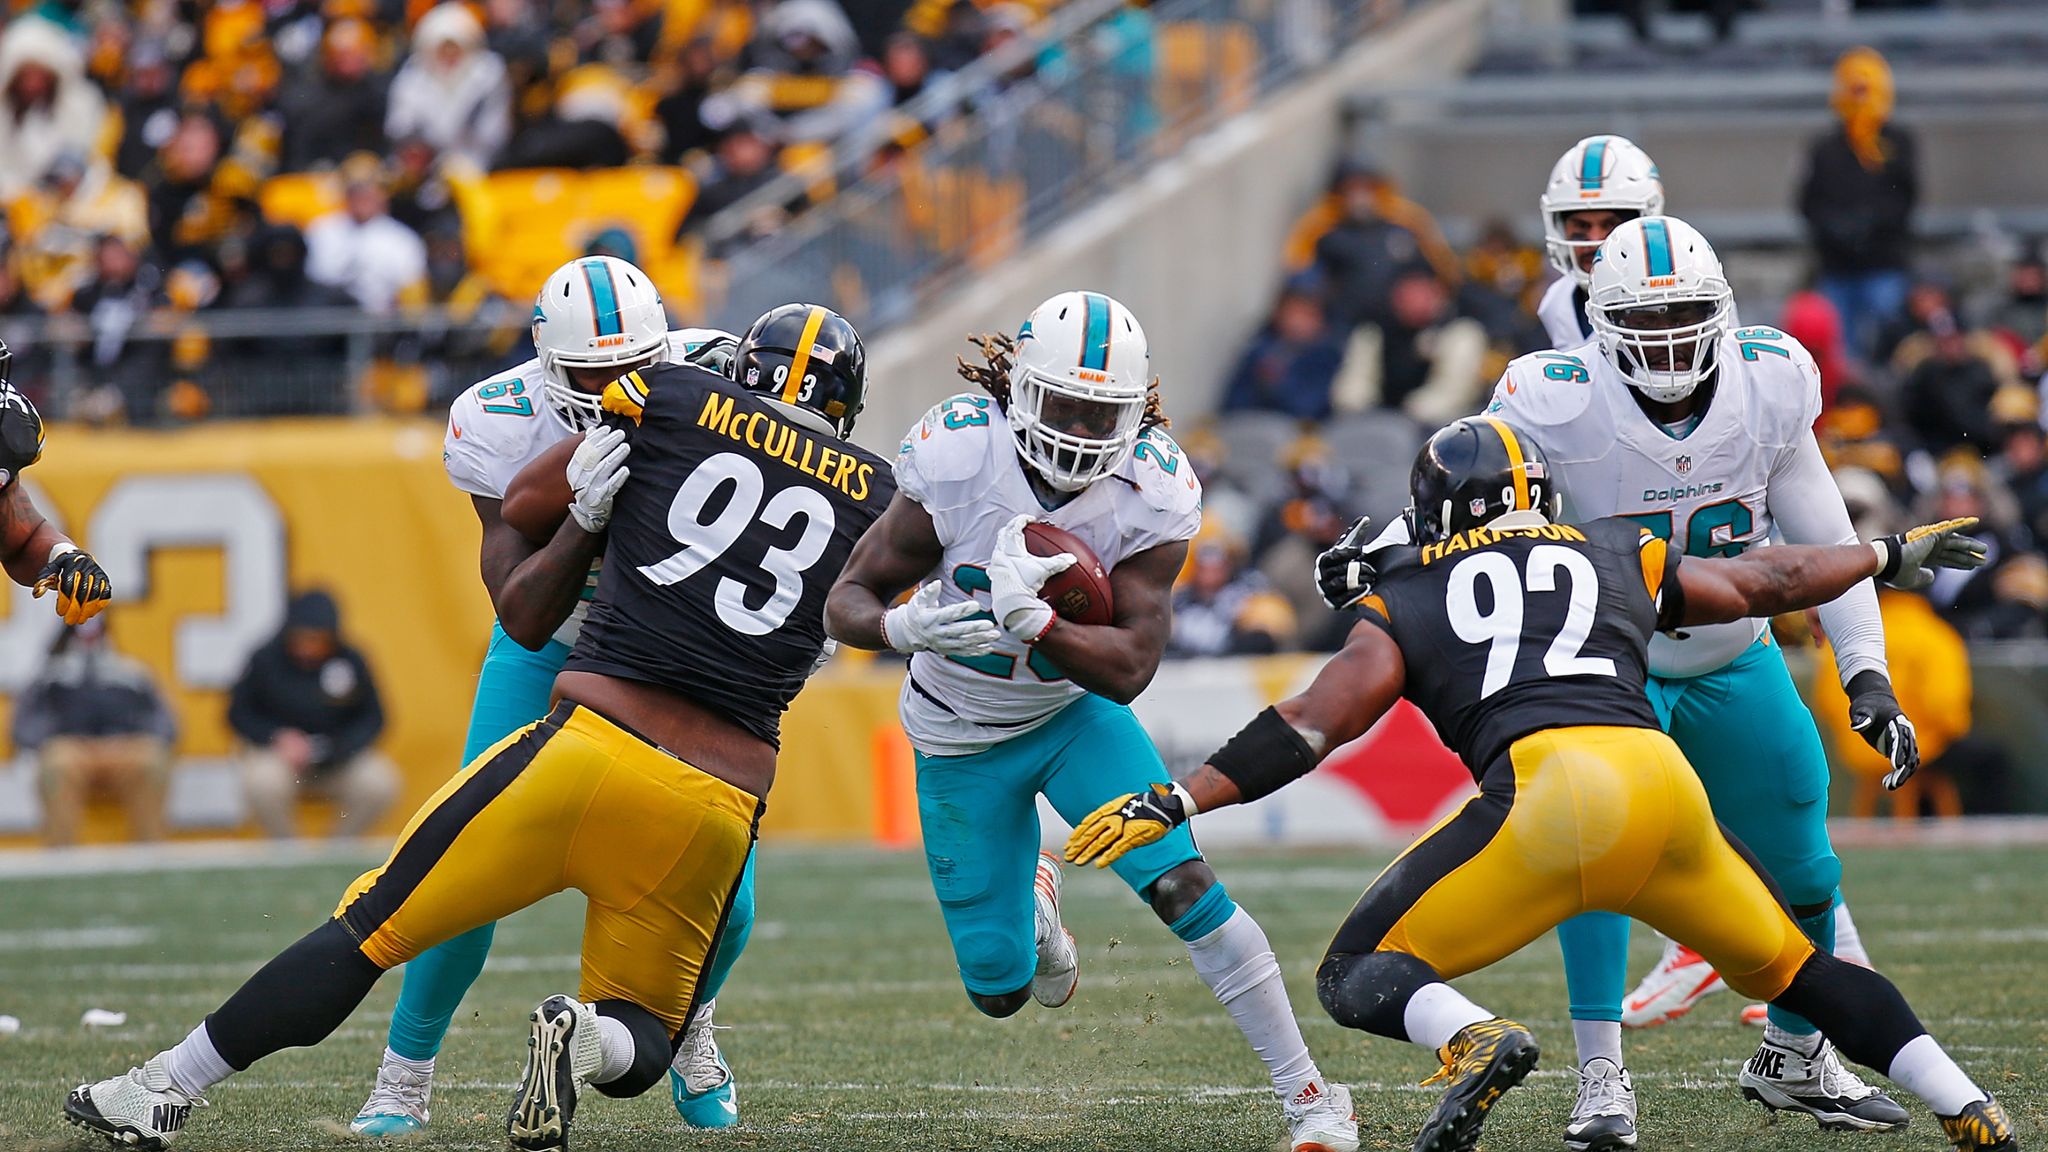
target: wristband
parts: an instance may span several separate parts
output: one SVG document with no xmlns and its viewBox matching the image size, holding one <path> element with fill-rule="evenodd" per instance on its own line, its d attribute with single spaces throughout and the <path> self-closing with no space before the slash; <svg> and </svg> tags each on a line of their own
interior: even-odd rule
<svg viewBox="0 0 2048 1152">
<path fill-rule="evenodd" d="M 1171 795 L 1177 797 L 1182 807 L 1184 820 L 1197 814 L 1200 809 L 1191 794 L 1183 783 L 1176 780 L 1170 790 Z"/>
<path fill-rule="evenodd" d="M 52 546 L 46 559 L 45 565 L 54 562 L 60 557 L 80 550 L 70 541 L 61 540 Z"/>
<path fill-rule="evenodd" d="M 1240 803 L 1248 803 L 1271 793 L 1306 774 L 1316 766 L 1318 758 L 1304 737 L 1277 712 L 1276 708 L 1268 706 L 1208 759 L 1208 763 L 1238 787 L 1241 795 Z"/>
<path fill-rule="evenodd" d="M 1882 581 L 1887 581 L 1896 576 L 1902 564 L 1903 558 L 1903 537 L 1894 535 L 1872 541 L 1870 545 L 1877 555 L 1879 567 L 1873 578 Z"/>
</svg>

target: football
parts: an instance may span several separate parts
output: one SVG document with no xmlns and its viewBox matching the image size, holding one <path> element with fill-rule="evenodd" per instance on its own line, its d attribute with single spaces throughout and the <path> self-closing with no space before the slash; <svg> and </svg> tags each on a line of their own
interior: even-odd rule
<svg viewBox="0 0 2048 1152">
<path fill-rule="evenodd" d="M 1049 523 L 1035 521 L 1025 525 L 1024 534 L 1027 548 L 1033 555 L 1048 556 L 1069 552 L 1078 562 L 1048 579 L 1039 594 L 1064 619 L 1086 625 L 1107 625 L 1113 621 L 1113 602 L 1108 571 L 1092 548 L 1072 533 Z"/>
</svg>

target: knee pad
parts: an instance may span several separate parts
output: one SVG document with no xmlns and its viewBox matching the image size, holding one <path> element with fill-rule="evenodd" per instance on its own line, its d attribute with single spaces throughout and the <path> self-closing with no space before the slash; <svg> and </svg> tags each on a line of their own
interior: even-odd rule
<svg viewBox="0 0 2048 1152">
<path fill-rule="evenodd" d="M 1160 920 L 1169 925 L 1175 925 L 1207 895 L 1213 890 L 1221 892 L 1216 876 L 1206 863 L 1198 859 L 1185 862 L 1169 870 L 1152 884 L 1145 895 L 1147 900 Z"/>
<path fill-rule="evenodd" d="M 1406 1040 L 1405 1009 L 1415 992 L 1424 986 L 1441 981 L 1439 974 L 1425 962 L 1404 952 L 1379 951 L 1370 953 L 1328 953 L 1317 973 L 1318 999 L 1331 1018 L 1341 1025 L 1400 1040 Z"/>
<path fill-rule="evenodd" d="M 1786 868 L 1772 877 L 1782 891 L 1788 904 L 1796 910 L 1819 905 L 1830 905 L 1835 901 L 1843 870 L 1838 856 L 1829 852 Z"/>
<path fill-rule="evenodd" d="M 646 1009 L 625 1000 L 603 1000 L 595 1003 L 594 1008 L 598 1015 L 616 1019 L 625 1024 L 632 1035 L 634 1051 L 633 1062 L 625 1074 L 613 1080 L 591 1085 L 602 1094 L 616 1098 L 635 1098 L 659 1082 L 671 1063 L 680 1035 L 672 1037 L 659 1019 Z"/>
<path fill-rule="evenodd" d="M 1024 935 L 1025 952 L 1020 956 L 1017 950 L 1018 939 L 1010 934 L 987 930 L 972 930 L 958 936 L 954 942 L 956 962 L 963 979 L 971 991 L 976 988 L 1006 988 L 1028 983 L 1035 966 L 1028 933 Z"/>
</svg>

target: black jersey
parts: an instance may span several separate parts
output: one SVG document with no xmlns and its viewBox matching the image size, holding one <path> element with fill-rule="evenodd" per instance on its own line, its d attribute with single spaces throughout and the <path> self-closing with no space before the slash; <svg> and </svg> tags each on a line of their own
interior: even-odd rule
<svg viewBox="0 0 2048 1152">
<path fill-rule="evenodd" d="M 859 447 L 804 426 L 784 410 L 720 376 L 690 365 L 663 365 L 630 375 L 606 389 L 607 421 L 631 432 L 630 478 L 616 496 L 597 594 L 566 668 L 664 685 L 700 702 L 778 746 L 780 716 L 801 688 L 825 641 L 823 604 L 857 540 L 890 502 L 895 483 L 888 463 Z"/>
<path fill-rule="evenodd" d="M 1405 696 L 1418 705 L 1478 778 L 1516 739 L 1541 729 L 1592 725 L 1660 727 L 1646 693 L 1648 641 L 1658 625 L 1658 592 L 1679 557 L 1635 521 L 1613 518 L 1582 525 L 1553 524 L 1509 529 L 1473 528 L 1440 542 L 1381 551 L 1374 557 L 1380 576 L 1374 595 L 1362 602 L 1362 615 L 1387 629 L 1401 648 L 1406 670 Z"/>
</svg>

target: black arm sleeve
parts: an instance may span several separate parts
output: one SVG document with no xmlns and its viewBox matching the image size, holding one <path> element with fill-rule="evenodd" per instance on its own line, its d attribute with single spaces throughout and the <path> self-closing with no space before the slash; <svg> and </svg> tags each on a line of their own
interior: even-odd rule
<svg viewBox="0 0 2048 1152">
<path fill-rule="evenodd" d="M 1313 770 L 1319 760 L 1306 741 L 1274 708 L 1268 706 L 1207 760 L 1208 764 L 1239 787 L 1240 803 L 1249 803 L 1272 793 Z"/>
</svg>

